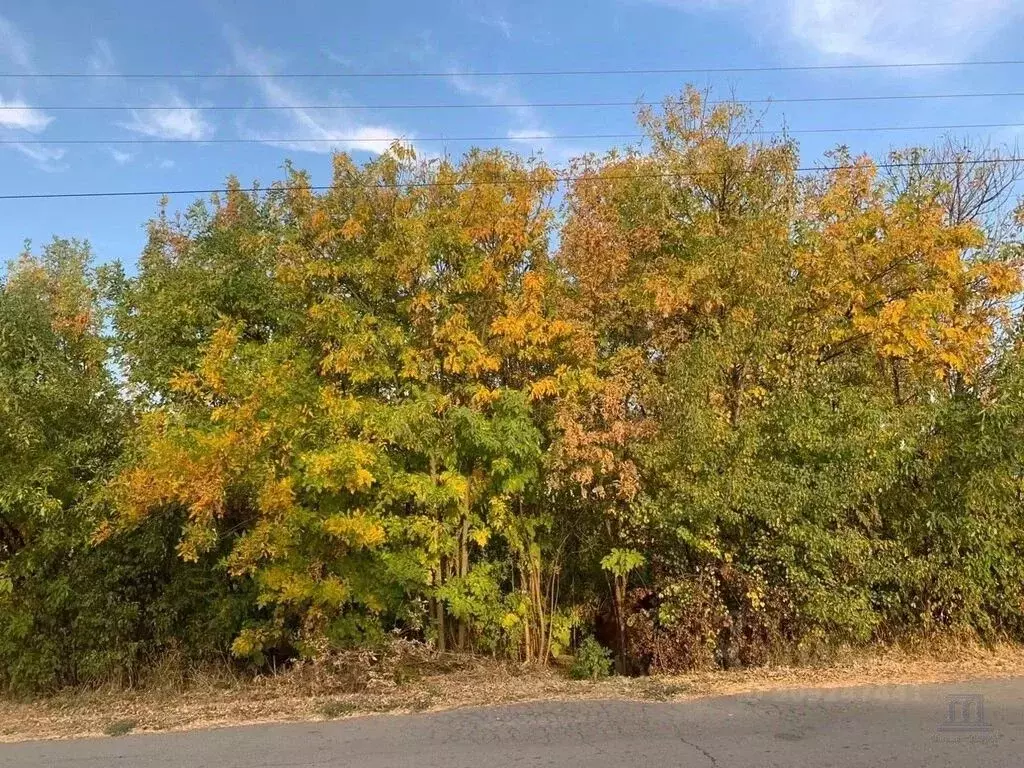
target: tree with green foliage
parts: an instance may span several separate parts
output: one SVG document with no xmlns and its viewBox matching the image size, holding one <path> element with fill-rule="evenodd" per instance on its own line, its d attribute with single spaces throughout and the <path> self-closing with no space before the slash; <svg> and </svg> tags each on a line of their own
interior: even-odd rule
<svg viewBox="0 0 1024 768">
<path fill-rule="evenodd" d="M 578 645 L 577 675 L 601 675 L 613 651 L 623 672 L 764 663 L 775 655 L 943 632 L 1024 639 L 1022 514 L 1021 211 L 1011 198 L 1019 167 L 996 152 L 955 143 L 894 153 L 891 169 L 840 147 L 819 172 L 801 174 L 798 147 L 786 137 L 764 140 L 748 110 L 689 90 L 640 116 L 647 143 L 573 161 L 560 208 L 553 204 L 560 174 L 536 158 L 476 149 L 460 159 L 420 158 L 400 144 L 364 165 L 338 154 L 326 189 L 293 168 L 267 189 L 244 189 L 238 183 L 174 216 L 161 206 L 136 269 L 94 266 L 86 245 L 58 240 L 10 265 L 0 290 L 0 684 L 20 691 L 110 679 L 137 682 L 162 658 L 200 664 L 219 657 L 251 668 L 383 644 L 396 635 L 427 642 L 439 651 L 484 652 L 542 664 Z"/>
</svg>

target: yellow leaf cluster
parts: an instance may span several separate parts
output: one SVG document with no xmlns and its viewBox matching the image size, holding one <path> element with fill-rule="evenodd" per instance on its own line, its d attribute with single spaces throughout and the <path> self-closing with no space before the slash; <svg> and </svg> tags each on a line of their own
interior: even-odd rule
<svg viewBox="0 0 1024 768">
<path fill-rule="evenodd" d="M 359 513 L 348 515 L 333 515 L 324 520 L 323 528 L 326 533 L 341 540 L 351 547 L 356 548 L 362 547 L 367 548 L 377 547 L 383 544 L 386 538 L 386 531 L 379 521 Z"/>
</svg>

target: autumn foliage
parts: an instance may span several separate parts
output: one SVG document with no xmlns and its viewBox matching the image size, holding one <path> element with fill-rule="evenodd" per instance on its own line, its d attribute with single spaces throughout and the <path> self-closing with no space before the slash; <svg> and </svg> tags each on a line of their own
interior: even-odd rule
<svg viewBox="0 0 1024 768">
<path fill-rule="evenodd" d="M 94 269 L 82 244 L 60 241 L 10 267 L 0 293 L 0 618 L 0 682 L 27 688 L 129 675 L 168 652 L 260 665 L 408 636 L 450 649 L 545 662 L 596 631 L 626 672 L 763 662 L 776 653 L 940 631 L 1021 637 L 1024 632 L 1024 508 L 1021 504 L 1020 250 L 1010 197 L 1014 168 L 987 154 L 985 165 L 936 163 L 943 150 L 898 153 L 881 165 L 840 148 L 809 175 L 790 140 L 759 141 L 745 110 L 688 92 L 640 118 L 649 138 L 642 146 L 577 159 L 566 172 L 504 151 L 475 151 L 458 160 L 421 158 L 400 145 L 364 166 L 337 155 L 330 189 L 320 193 L 299 170 L 260 192 L 238 185 L 173 217 L 161 211 L 133 274 L 115 265 Z M 118 605 L 118 619 L 105 620 L 102 604 Z"/>
</svg>

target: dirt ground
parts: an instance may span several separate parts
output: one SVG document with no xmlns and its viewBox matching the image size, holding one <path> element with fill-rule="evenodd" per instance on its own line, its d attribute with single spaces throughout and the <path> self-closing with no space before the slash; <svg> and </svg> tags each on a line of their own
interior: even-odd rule
<svg viewBox="0 0 1024 768">
<path fill-rule="evenodd" d="M 386 713 L 441 710 L 459 707 L 542 700 L 613 699 L 677 701 L 716 695 L 789 690 L 804 696 L 838 687 L 930 683 L 1024 676 L 1024 646 L 947 645 L 913 649 L 880 649 L 839 654 L 825 664 L 798 667 L 778 666 L 742 670 L 694 672 L 682 675 L 635 678 L 612 677 L 596 681 L 570 681 L 560 668 L 537 668 L 470 657 L 439 657 L 420 652 L 383 659 L 362 657 L 337 660 L 332 664 L 303 666 L 280 674 L 243 679 L 225 672 L 197 674 L 132 690 L 105 688 L 75 690 L 32 701 L 0 701 L 0 742 L 120 735 L 127 733 L 209 728 L 245 724 L 328 719 Z"/>
</svg>

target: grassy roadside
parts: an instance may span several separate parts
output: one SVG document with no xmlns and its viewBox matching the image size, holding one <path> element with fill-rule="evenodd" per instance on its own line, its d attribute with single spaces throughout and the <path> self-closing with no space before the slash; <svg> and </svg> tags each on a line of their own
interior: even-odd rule
<svg viewBox="0 0 1024 768">
<path fill-rule="evenodd" d="M 24 740 L 123 735 L 127 733 L 194 729 L 245 724 L 330 719 L 367 714 L 433 711 L 468 706 L 544 700 L 610 699 L 677 701 L 709 696 L 794 689 L 826 689 L 835 687 L 965 681 L 973 679 L 1024 676 L 1024 645 L 946 645 L 904 649 L 892 648 L 839 654 L 826 665 L 695 672 L 684 675 L 580 681 L 569 680 L 558 669 L 537 669 L 477 658 L 453 657 L 423 657 L 369 665 L 354 679 L 349 661 L 343 670 L 307 667 L 268 677 L 241 679 L 222 673 L 191 676 L 188 680 L 136 690 L 95 689 L 71 691 L 30 702 L 0 701 L 0 743 Z"/>
</svg>

